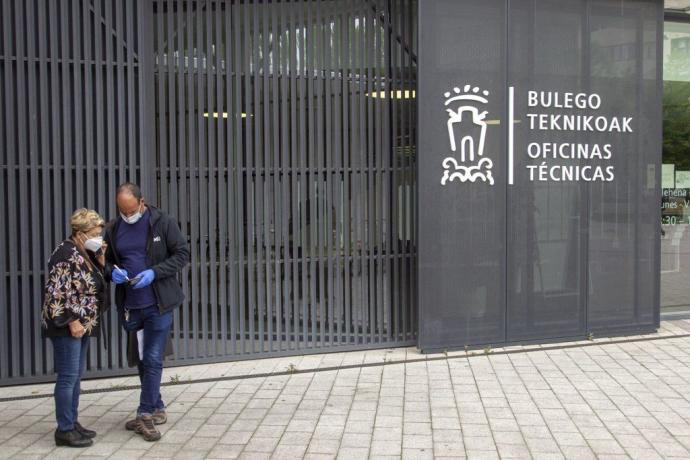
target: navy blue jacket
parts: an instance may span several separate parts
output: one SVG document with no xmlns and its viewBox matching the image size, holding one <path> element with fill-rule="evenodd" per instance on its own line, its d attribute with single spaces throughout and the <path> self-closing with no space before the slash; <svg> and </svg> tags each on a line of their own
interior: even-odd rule
<svg viewBox="0 0 690 460">
<path fill-rule="evenodd" d="M 157 208 L 147 204 L 147 207 L 151 213 L 149 224 L 149 233 L 147 238 L 146 255 L 148 266 L 155 272 L 155 278 L 152 284 L 157 301 L 157 305 L 161 313 L 169 311 L 181 305 L 185 298 L 177 276 L 180 271 L 189 263 L 190 255 L 187 241 L 181 232 L 177 222 Z M 109 282 L 112 278 L 113 265 L 119 265 L 119 258 L 115 238 L 118 226 L 127 225 L 119 216 L 106 225 L 104 240 L 108 245 L 106 255 L 105 277 Z M 122 309 L 124 305 L 126 289 L 124 284 L 116 285 L 115 300 L 118 309 Z"/>
</svg>

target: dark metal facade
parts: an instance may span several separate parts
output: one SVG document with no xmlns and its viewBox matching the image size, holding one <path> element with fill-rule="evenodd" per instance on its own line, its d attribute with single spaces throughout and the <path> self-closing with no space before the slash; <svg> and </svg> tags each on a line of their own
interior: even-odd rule
<svg viewBox="0 0 690 460">
<path fill-rule="evenodd" d="M 418 163 L 419 211 L 419 282 L 425 292 L 419 299 L 420 318 L 419 347 L 426 350 L 527 341 L 538 341 L 654 330 L 659 324 L 660 242 L 661 90 L 663 6 L 659 0 L 624 2 L 616 0 L 463 0 L 431 0 L 420 2 L 419 149 L 423 153 Z M 465 169 L 473 164 L 451 150 L 447 108 L 465 105 L 487 112 L 483 159 L 491 159 L 494 184 L 482 180 L 442 182 L 445 158 L 455 157 Z M 631 117 L 632 133 L 560 127 L 547 129 L 531 124 L 530 117 L 546 115 L 563 118 L 574 115 L 609 118 Z M 569 109 L 563 104 L 529 104 L 527 91 L 543 91 L 552 94 L 598 94 L 601 106 Z M 597 167 L 612 168 L 616 176 L 608 180 L 571 180 L 557 172 Z M 554 154 L 546 148 L 566 145 L 581 149 L 608 146 L 611 156 Z M 451 102 L 449 95 L 486 90 L 486 101 Z M 479 137 L 470 116 L 467 124 L 453 127 L 458 134 Z M 538 166 L 549 175 L 530 175 Z M 534 146 L 543 150 L 541 155 L 528 154 Z M 514 147 L 514 161 L 511 165 L 510 147 Z M 461 43 L 463 52 L 452 51 Z"/>
<path fill-rule="evenodd" d="M 175 365 L 416 343 L 415 245 L 414 224 L 416 115 L 416 5 L 410 0 L 278 1 L 3 1 L 0 70 L 1 139 L 0 274 L 0 385 L 52 379 L 52 347 L 41 338 L 39 318 L 45 263 L 56 243 L 66 236 L 69 214 L 79 206 L 94 208 L 108 218 L 116 216 L 113 193 L 117 184 L 128 179 L 141 183 L 147 198 L 178 218 L 192 249 L 192 263 L 180 276 L 188 300 L 174 315 Z M 130 372 L 125 363 L 124 342 L 114 310 L 109 312 L 107 349 L 94 341 L 89 360 L 89 376 Z"/>
</svg>

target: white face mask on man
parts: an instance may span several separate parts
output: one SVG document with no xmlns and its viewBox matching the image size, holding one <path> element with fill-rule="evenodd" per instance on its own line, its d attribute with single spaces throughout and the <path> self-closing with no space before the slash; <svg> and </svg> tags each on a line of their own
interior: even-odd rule
<svg viewBox="0 0 690 460">
<path fill-rule="evenodd" d="M 138 212 L 130 216 L 126 216 L 121 213 L 121 217 L 126 223 L 130 224 L 134 224 L 140 220 L 142 216 L 142 213 L 138 211 Z"/>
<path fill-rule="evenodd" d="M 124 221 L 129 224 L 134 224 L 140 220 L 143 215 L 140 208 L 137 212 L 129 216 L 125 216 L 124 214 L 120 213 L 120 215 L 123 220 Z"/>
<path fill-rule="evenodd" d="M 98 237 L 94 237 L 87 239 L 84 243 L 84 247 L 88 250 L 95 253 L 99 251 L 101 249 L 103 242 L 103 237 L 99 236 Z"/>
</svg>

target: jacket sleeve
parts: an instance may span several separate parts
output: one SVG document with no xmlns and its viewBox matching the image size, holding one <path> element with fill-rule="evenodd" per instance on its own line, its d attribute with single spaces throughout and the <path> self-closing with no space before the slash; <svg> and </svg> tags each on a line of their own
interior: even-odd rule
<svg viewBox="0 0 690 460">
<path fill-rule="evenodd" d="M 45 305 L 46 313 L 57 327 L 64 327 L 73 320 L 84 319 L 85 313 L 80 301 L 83 284 L 80 283 L 79 276 L 79 266 L 74 261 L 61 258 L 51 261 L 46 288 L 47 297 Z"/>
<path fill-rule="evenodd" d="M 87 270 L 83 261 L 78 261 L 71 259 L 71 288 L 66 309 L 72 315 L 73 319 L 77 318 L 81 320 L 86 319 L 87 315 L 85 307 L 89 306 L 88 298 L 87 294 L 92 294 L 88 288 L 88 281 L 85 277 Z"/>
<path fill-rule="evenodd" d="M 153 266 L 152 268 L 157 279 L 161 279 L 175 276 L 189 263 L 190 257 L 190 253 L 186 239 L 181 232 L 177 223 L 172 219 L 168 217 L 167 221 L 166 242 L 168 257 L 162 262 Z"/>
</svg>

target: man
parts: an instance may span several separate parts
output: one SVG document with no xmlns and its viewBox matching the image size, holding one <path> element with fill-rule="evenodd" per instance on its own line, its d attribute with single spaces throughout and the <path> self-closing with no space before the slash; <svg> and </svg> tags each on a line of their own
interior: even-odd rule
<svg viewBox="0 0 690 460">
<path fill-rule="evenodd" d="M 173 311 L 184 301 L 184 295 L 176 276 L 189 261 L 190 255 L 186 239 L 182 234 L 176 221 L 157 208 L 146 204 L 137 185 L 125 182 L 117 188 L 116 201 L 120 216 L 109 223 L 105 231 L 104 239 L 107 245 L 105 275 L 116 284 L 116 304 L 126 332 L 143 330 L 143 354 L 138 366 L 141 383 L 140 401 L 136 418 L 126 423 L 126 428 L 142 435 L 146 441 L 157 441 L 162 436 L 155 425 L 166 423 L 165 406 L 160 395 L 163 360 L 173 318 Z"/>
</svg>

